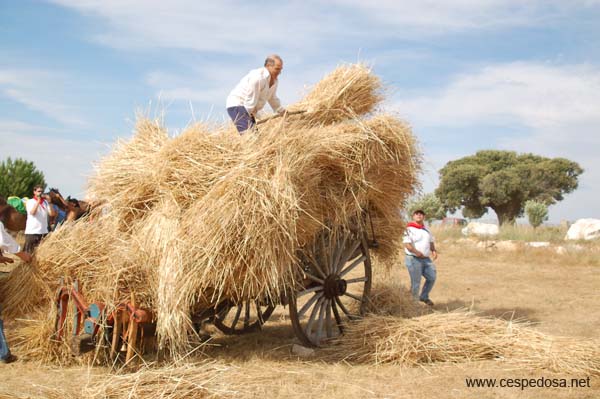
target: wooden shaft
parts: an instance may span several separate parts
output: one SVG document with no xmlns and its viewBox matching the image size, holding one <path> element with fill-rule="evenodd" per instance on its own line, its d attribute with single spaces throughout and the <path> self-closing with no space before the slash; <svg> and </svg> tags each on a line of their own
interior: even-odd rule
<svg viewBox="0 0 600 399">
<path fill-rule="evenodd" d="M 258 125 L 262 124 L 270 120 L 279 118 L 283 116 L 288 116 L 300 114 L 307 112 L 306 110 L 300 110 L 296 111 L 292 111 L 286 112 L 282 114 L 277 114 L 271 115 L 267 117 L 256 122 L 257 126 Z"/>
<path fill-rule="evenodd" d="M 135 354 L 136 343 L 137 337 L 138 323 L 134 321 L 132 313 L 129 320 L 128 337 L 127 342 L 128 342 L 126 358 L 126 364 L 128 364 Z M 134 294 L 132 291 L 131 296 L 131 304 L 134 308 L 136 306 Z"/>
</svg>

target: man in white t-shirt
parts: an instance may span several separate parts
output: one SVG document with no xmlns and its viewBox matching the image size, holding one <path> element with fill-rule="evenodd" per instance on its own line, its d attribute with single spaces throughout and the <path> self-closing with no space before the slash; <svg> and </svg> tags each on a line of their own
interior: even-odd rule
<svg viewBox="0 0 600 399">
<path fill-rule="evenodd" d="M 31 256 L 25 252 L 21 251 L 20 247 L 13 237 L 7 233 L 2 222 L 0 222 L 0 264 L 13 263 L 13 259 L 3 255 L 3 252 L 14 254 L 26 262 L 31 262 Z M 9 363 L 17 359 L 11 354 L 4 333 L 3 322 L 0 317 L 0 362 Z"/>
<path fill-rule="evenodd" d="M 278 55 L 274 54 L 267 57 L 264 64 L 264 67 L 252 70 L 245 76 L 239 82 L 229 95 L 226 101 L 226 107 L 228 114 L 234 123 L 237 129 L 240 134 L 251 128 L 255 125 L 257 114 L 264 106 L 268 102 L 274 111 L 279 114 L 285 113 L 285 110 L 276 94 L 278 83 L 278 77 L 283 68 L 283 61 Z"/>
<path fill-rule="evenodd" d="M 424 223 L 425 214 L 423 210 L 415 210 L 412 215 L 413 221 L 409 223 L 405 231 L 403 241 L 405 246 L 406 264 L 411 280 L 411 292 L 414 299 L 425 303 L 430 306 L 434 305 L 429 296 L 436 279 L 436 269 L 432 260 L 437 260 L 437 253 L 435 247 L 433 235 L 426 229 Z M 425 283 L 420 294 L 421 276 L 425 277 Z"/>
<path fill-rule="evenodd" d="M 49 216 L 55 216 L 55 212 L 43 195 L 43 187 L 39 185 L 35 185 L 33 192 L 33 198 L 29 199 L 26 204 L 27 218 L 25 232 L 25 252 L 32 254 L 34 250 L 48 233 L 48 228 Z"/>
</svg>

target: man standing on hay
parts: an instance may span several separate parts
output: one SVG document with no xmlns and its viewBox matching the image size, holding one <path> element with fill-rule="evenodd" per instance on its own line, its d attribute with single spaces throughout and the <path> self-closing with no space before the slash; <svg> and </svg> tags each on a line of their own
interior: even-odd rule
<svg viewBox="0 0 600 399">
<path fill-rule="evenodd" d="M 267 57 L 264 64 L 264 67 L 252 70 L 245 76 L 241 80 L 228 96 L 226 103 L 227 112 L 240 134 L 253 127 L 256 123 L 256 115 L 264 106 L 268 102 L 274 111 L 280 115 L 285 113 L 285 108 L 281 106 L 280 101 L 276 94 L 278 83 L 278 77 L 283 68 L 283 63 L 281 57 L 275 54 Z"/>
<path fill-rule="evenodd" d="M 0 264 L 13 263 L 13 259 L 8 257 L 3 257 L 3 251 L 14 254 L 26 262 L 31 262 L 31 256 L 25 252 L 22 252 L 17 242 L 6 231 L 2 222 L 0 222 Z M 11 354 L 4 334 L 3 323 L 2 319 L 0 317 L 0 362 L 7 363 L 14 361 L 17 358 Z"/>
<path fill-rule="evenodd" d="M 411 280 L 411 292 L 414 299 L 419 300 L 430 306 L 434 305 L 429 296 L 436 279 L 436 269 L 432 260 L 437 260 L 437 253 L 435 247 L 433 235 L 426 229 L 423 222 L 425 217 L 424 211 L 419 209 L 413 212 L 413 221 L 409 223 L 405 231 L 403 242 L 405 246 L 406 264 Z M 425 283 L 420 294 L 421 276 L 425 277 Z"/>
</svg>

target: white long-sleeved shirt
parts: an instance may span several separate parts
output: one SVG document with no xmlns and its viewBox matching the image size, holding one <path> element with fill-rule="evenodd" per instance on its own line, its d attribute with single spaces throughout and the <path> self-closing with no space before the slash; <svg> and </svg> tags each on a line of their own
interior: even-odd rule
<svg viewBox="0 0 600 399">
<path fill-rule="evenodd" d="M 20 252 L 20 247 L 11 235 L 6 231 L 2 222 L 0 222 L 0 250 L 5 252 L 14 254 Z"/>
<path fill-rule="evenodd" d="M 226 102 L 226 108 L 240 106 L 244 106 L 250 114 L 256 115 L 265 105 L 267 101 L 275 112 L 280 112 L 283 108 L 279 99 L 276 94 L 278 83 L 277 79 L 272 86 L 269 86 L 270 80 L 270 72 L 264 67 L 252 70 L 245 76 L 239 82 L 229 95 Z"/>
</svg>

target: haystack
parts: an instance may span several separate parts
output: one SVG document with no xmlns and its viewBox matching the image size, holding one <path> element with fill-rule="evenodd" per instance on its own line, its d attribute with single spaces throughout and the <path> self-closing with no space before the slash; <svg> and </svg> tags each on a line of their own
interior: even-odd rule
<svg viewBox="0 0 600 399">
<path fill-rule="evenodd" d="M 89 195 L 104 206 L 101 215 L 64 226 L 43 242 L 37 253 L 39 273 L 52 293 L 61 277 L 79 281 L 89 301 L 101 300 L 110 307 L 133 291 L 141 304 L 151 308 L 156 316 L 159 345 L 175 354 L 183 354 L 189 349 L 187 336 L 192 332 L 191 313 L 193 308 L 214 306 L 221 301 L 270 300 L 277 303 L 282 293 L 296 288 L 299 280 L 298 254 L 324 229 L 343 227 L 367 229 L 373 222 L 380 247 L 378 251 L 381 258 L 396 256 L 403 225 L 399 211 L 417 186 L 420 157 L 409 126 L 391 115 L 372 115 L 381 99 L 379 80 L 363 65 L 351 65 L 338 68 L 321 82 L 300 102 L 289 109 L 307 109 L 306 113 L 273 120 L 261 125 L 257 134 L 234 135 L 229 128 L 212 129 L 205 125 L 194 125 L 173 139 L 157 121 L 139 120 L 132 140 L 118 142 L 112 153 L 99 163 L 96 175 L 90 181 Z"/>
</svg>

